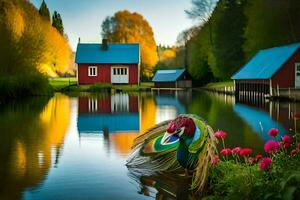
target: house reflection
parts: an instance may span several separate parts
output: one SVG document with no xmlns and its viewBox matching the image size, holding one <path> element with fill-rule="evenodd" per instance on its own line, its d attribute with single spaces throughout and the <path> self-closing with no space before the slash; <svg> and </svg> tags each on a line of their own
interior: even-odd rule
<svg viewBox="0 0 300 200">
<path fill-rule="evenodd" d="M 131 95 L 123 93 L 115 93 L 117 94 L 99 96 L 95 97 L 89 96 L 85 96 L 79 97 L 78 111 L 78 118 L 77 125 L 79 136 L 80 138 L 85 137 L 103 137 L 104 143 L 107 147 L 107 151 L 111 148 L 111 144 L 117 152 L 124 155 L 130 151 L 132 143 L 140 131 L 139 104 L 139 97 L 136 95 L 131 96 Z"/>
</svg>

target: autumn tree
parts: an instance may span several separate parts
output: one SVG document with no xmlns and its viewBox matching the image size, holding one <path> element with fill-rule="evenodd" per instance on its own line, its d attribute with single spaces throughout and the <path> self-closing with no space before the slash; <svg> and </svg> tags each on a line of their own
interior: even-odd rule
<svg viewBox="0 0 300 200">
<path fill-rule="evenodd" d="M 52 26 L 57 29 L 58 32 L 62 35 L 64 35 L 64 29 L 62 19 L 60 14 L 56 11 L 54 11 L 54 13 L 52 17 Z"/>
<path fill-rule="evenodd" d="M 50 21 L 50 13 L 48 8 L 44 0 L 43 1 L 39 9 L 39 14 L 44 18 L 49 21 Z"/>
<path fill-rule="evenodd" d="M 67 41 L 60 35 L 56 29 L 52 27 L 50 22 L 42 19 L 39 13 L 33 5 L 26 1 L 12 0 L 0 0 L 0 76 L 14 75 L 23 75 L 33 73 L 42 73 L 46 75 L 56 76 L 56 72 L 65 72 L 70 63 L 71 51 Z"/>
<path fill-rule="evenodd" d="M 110 42 L 117 43 L 139 43 L 141 48 L 141 66 L 142 74 L 148 77 L 152 75 L 152 69 L 156 64 L 158 62 L 158 58 L 155 39 L 154 40 L 154 35 L 151 27 L 147 21 L 143 17 L 143 16 L 135 12 L 132 13 L 126 10 L 120 11 L 114 14 L 114 16 L 108 17 L 103 21 L 101 28 L 102 37 L 109 39 Z"/>
</svg>

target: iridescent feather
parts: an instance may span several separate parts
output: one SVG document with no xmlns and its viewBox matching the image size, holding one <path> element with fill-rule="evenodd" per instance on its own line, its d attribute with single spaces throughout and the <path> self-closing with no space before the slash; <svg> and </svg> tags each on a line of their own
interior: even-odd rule
<svg viewBox="0 0 300 200">
<path fill-rule="evenodd" d="M 174 120 L 162 122 L 135 139 L 130 156 L 128 157 L 126 165 L 132 170 L 138 170 L 141 174 L 150 175 L 157 172 L 170 171 L 177 171 L 184 168 L 193 170 L 193 179 L 191 187 L 199 192 L 201 192 L 204 188 L 207 180 L 210 163 L 217 151 L 216 146 L 217 140 L 211 127 L 201 118 L 196 115 L 187 114 L 181 115 Z M 187 118 L 192 119 L 196 127 L 192 137 L 182 135 L 176 138 L 176 134 L 171 135 L 166 132 L 169 124 L 174 123 L 183 124 L 179 121 Z M 168 135 L 168 142 L 164 142 L 166 138 Z M 174 130 L 174 127 L 170 128 Z"/>
</svg>

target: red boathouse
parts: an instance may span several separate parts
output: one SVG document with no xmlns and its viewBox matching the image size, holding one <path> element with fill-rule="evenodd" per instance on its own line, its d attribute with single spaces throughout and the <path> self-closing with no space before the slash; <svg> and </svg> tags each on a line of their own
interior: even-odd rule
<svg viewBox="0 0 300 200">
<path fill-rule="evenodd" d="M 279 90 L 287 90 L 300 88 L 300 43 L 296 43 L 294 44 L 266 49 L 260 51 L 243 67 L 231 77 L 235 82 L 235 87 L 236 95 L 238 96 L 241 94 L 251 94 L 259 92 L 260 93 L 273 95 L 275 92 L 279 93 Z"/>
<path fill-rule="evenodd" d="M 75 61 L 77 64 L 77 74 L 78 84 L 82 85 L 83 84 L 108 83 L 115 84 L 139 84 L 140 76 L 140 48 L 139 44 L 108 44 L 107 40 L 103 38 L 102 44 L 78 43 L 77 48 Z"/>
</svg>

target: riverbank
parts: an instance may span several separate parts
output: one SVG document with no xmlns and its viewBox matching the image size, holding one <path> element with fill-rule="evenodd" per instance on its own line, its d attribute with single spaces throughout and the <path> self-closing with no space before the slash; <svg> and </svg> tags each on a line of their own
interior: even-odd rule
<svg viewBox="0 0 300 200">
<path fill-rule="evenodd" d="M 204 90 L 212 92 L 217 93 L 227 94 L 234 95 L 234 82 L 232 81 L 229 81 L 225 82 L 218 82 L 210 83 L 202 87 L 198 88 L 195 89 L 197 90 Z"/>
<path fill-rule="evenodd" d="M 140 85 L 133 85 L 123 84 L 125 85 L 120 84 L 116 85 L 110 84 L 103 84 L 83 85 L 77 85 L 77 83 L 76 78 L 72 77 L 68 78 L 49 78 L 49 82 L 50 84 L 53 88 L 55 92 L 99 92 L 108 91 L 106 92 L 114 91 L 133 92 L 146 91 L 150 91 L 153 86 L 153 82 L 141 82 Z"/>
</svg>

